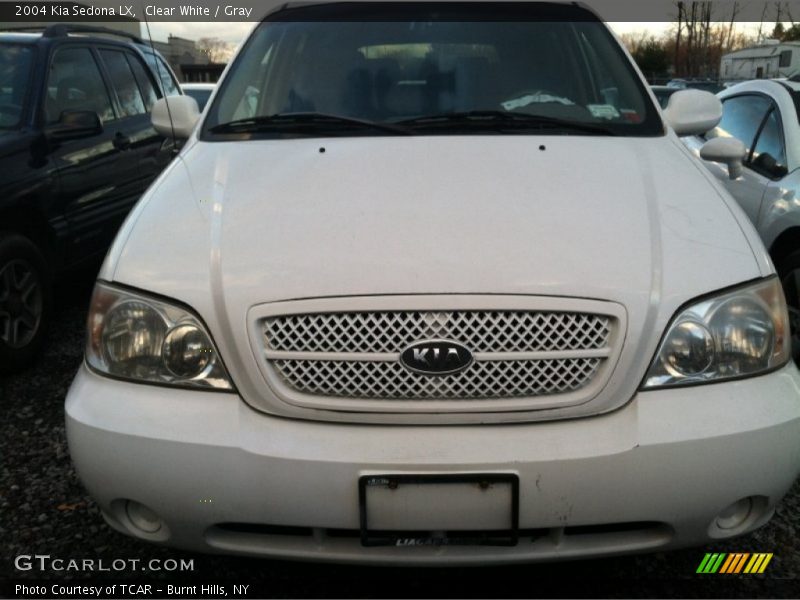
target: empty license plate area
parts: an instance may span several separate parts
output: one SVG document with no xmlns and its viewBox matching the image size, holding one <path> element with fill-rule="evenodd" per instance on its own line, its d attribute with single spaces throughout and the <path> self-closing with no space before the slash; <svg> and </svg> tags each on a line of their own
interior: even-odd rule
<svg viewBox="0 0 800 600">
<path fill-rule="evenodd" d="M 369 546 L 484 545 L 512 546 L 518 542 L 519 482 L 515 474 L 489 474 L 451 475 L 372 475 L 360 477 L 359 485 L 360 519 L 362 545 Z"/>
</svg>

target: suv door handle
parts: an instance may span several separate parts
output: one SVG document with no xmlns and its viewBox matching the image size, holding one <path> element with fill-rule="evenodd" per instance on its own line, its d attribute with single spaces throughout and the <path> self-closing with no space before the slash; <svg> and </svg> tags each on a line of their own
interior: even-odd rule
<svg viewBox="0 0 800 600">
<path fill-rule="evenodd" d="M 129 149 L 131 145 L 131 141 L 129 137 L 117 131 L 113 139 L 113 146 L 119 150 L 125 150 Z"/>
</svg>

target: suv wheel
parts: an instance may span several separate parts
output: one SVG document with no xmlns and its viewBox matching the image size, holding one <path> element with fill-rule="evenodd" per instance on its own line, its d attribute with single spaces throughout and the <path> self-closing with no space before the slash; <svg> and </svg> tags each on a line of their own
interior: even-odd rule
<svg viewBox="0 0 800 600">
<path fill-rule="evenodd" d="M 775 263 L 781 281 L 788 306 L 792 339 L 792 354 L 796 364 L 800 367 L 800 250 L 796 250 Z"/>
<path fill-rule="evenodd" d="M 46 262 L 41 252 L 29 239 L 17 234 L 0 232 L 0 372 L 7 373 L 17 371 L 28 365 L 34 359 L 42 344 L 51 310 L 51 300 L 52 286 Z"/>
</svg>

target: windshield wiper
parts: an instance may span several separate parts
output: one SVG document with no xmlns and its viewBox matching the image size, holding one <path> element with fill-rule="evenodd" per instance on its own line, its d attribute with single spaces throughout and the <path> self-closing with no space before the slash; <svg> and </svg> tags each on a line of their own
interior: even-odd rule
<svg viewBox="0 0 800 600">
<path fill-rule="evenodd" d="M 460 126 L 472 126 L 496 128 L 550 129 L 555 129 L 599 135 L 615 135 L 614 131 L 607 127 L 597 124 L 579 122 L 547 116 L 527 113 L 517 113 L 498 110 L 477 110 L 473 111 L 452 112 L 418 117 L 404 120 L 394 123 L 405 127 L 418 128 Z"/>
<path fill-rule="evenodd" d="M 403 126 L 366 120 L 338 115 L 313 112 L 293 112 L 291 113 L 282 113 L 239 119 L 211 127 L 209 131 L 213 133 L 257 133 L 261 132 L 288 129 L 301 132 L 313 130 L 336 128 L 354 128 L 371 129 L 399 135 L 410 135 L 414 133 Z"/>
</svg>

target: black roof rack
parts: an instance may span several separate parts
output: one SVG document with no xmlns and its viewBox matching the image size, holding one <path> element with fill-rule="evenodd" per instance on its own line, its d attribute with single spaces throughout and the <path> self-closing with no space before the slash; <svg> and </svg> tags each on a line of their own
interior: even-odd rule
<svg viewBox="0 0 800 600">
<path fill-rule="evenodd" d="M 53 25 L 26 26 L 3 28 L 2 31 L 18 31 L 22 32 L 27 31 L 42 31 L 43 37 L 48 38 L 66 37 L 71 33 L 93 33 L 123 37 L 130 39 L 135 43 L 140 44 L 145 44 L 139 36 L 121 31 L 105 27 L 75 24 L 68 24 L 58 23 Z"/>
<path fill-rule="evenodd" d="M 139 36 L 105 27 L 85 25 L 55 24 L 47 27 L 44 31 L 43 37 L 62 37 L 66 36 L 70 33 L 98 33 L 108 35 L 112 35 L 129 38 L 136 43 L 140 44 L 144 43 Z"/>
<path fill-rule="evenodd" d="M 1 31 L 37 31 L 45 29 L 48 26 L 41 25 L 37 26 L 25 26 L 3 27 Z"/>
</svg>

